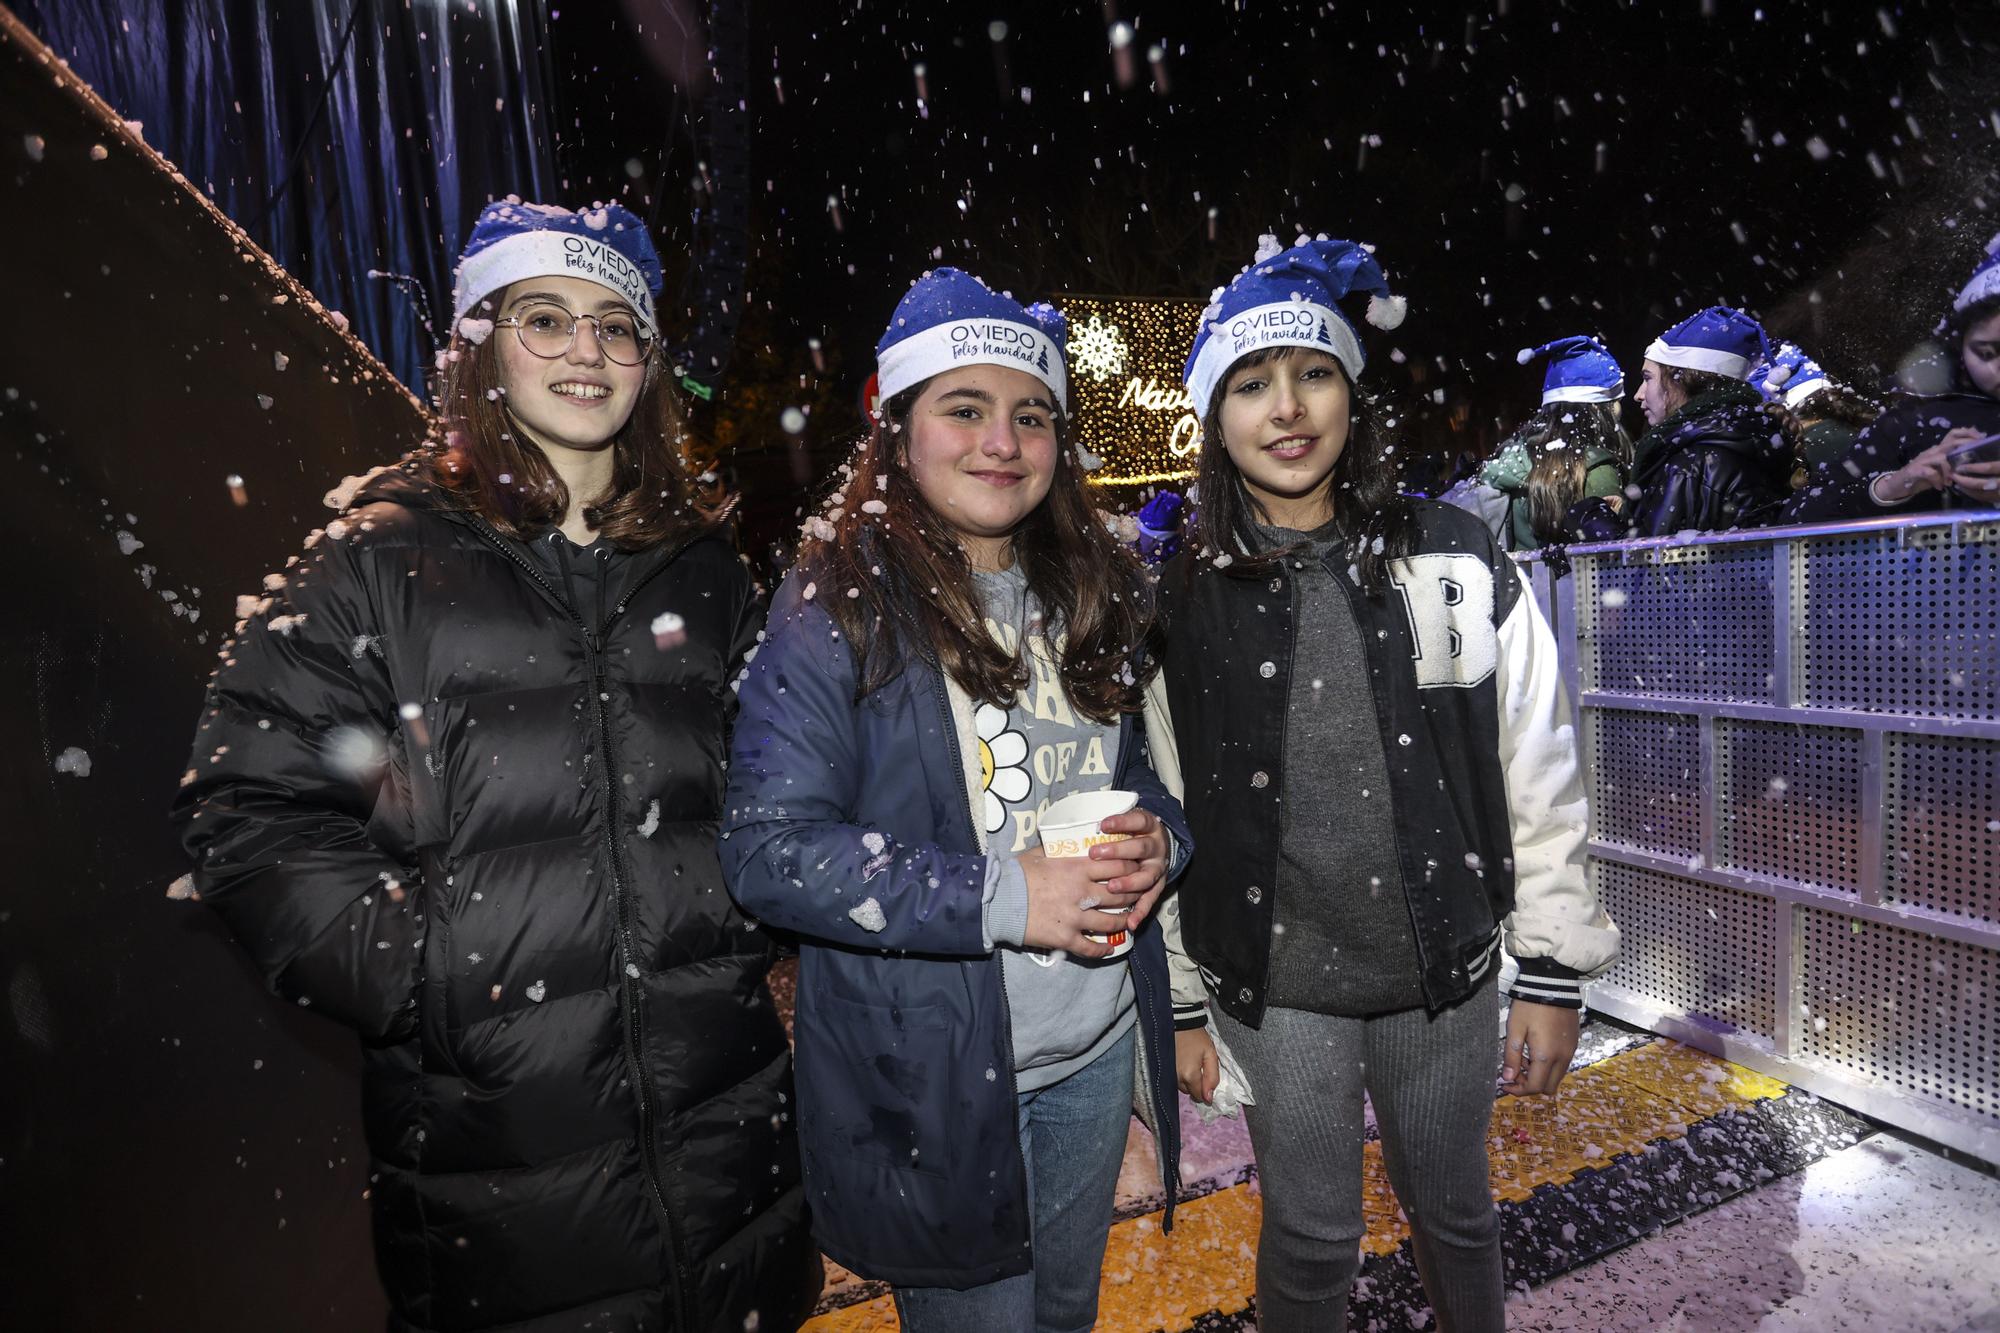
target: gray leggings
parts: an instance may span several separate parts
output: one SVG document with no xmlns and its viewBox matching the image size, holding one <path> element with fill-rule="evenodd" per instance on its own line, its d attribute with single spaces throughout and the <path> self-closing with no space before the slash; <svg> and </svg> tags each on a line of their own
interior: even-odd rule
<svg viewBox="0 0 2000 1333">
<path fill-rule="evenodd" d="M 1221 1035 L 1237 1058 L 1257 1100 L 1246 1113 L 1264 1203 L 1257 1264 L 1257 1318 L 1261 1333 L 1322 1333 L 1345 1329 L 1348 1292 L 1359 1270 L 1364 1223 L 1361 1196 L 1365 1089 L 1373 1103 L 1389 1178 L 1412 1229 L 1415 1260 L 1442 1333 L 1497 1333 L 1504 1328 L 1504 1284 L 1497 1215 L 1490 1192 L 1487 1144 L 1500 1051 L 1496 984 L 1490 977 L 1470 998 L 1435 1016 L 1419 1008 L 1364 1018 L 1330 1016 L 1290 1009 L 1266 1009 L 1260 1030 L 1247 1028 L 1211 1006 Z"/>
</svg>

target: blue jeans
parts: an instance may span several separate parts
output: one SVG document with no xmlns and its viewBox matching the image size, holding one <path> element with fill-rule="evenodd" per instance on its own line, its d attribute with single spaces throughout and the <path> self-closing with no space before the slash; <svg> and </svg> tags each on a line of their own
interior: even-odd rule
<svg viewBox="0 0 2000 1333">
<path fill-rule="evenodd" d="M 1095 1324 L 1103 1260 L 1132 1110 L 1135 1030 L 1130 1030 L 1087 1067 L 1052 1085 L 1018 1095 L 1018 1130 L 1026 1169 L 1034 1264 L 1030 1272 L 966 1290 L 943 1288 L 897 1288 L 893 1294 L 904 1333 L 1084 1333 Z"/>
</svg>

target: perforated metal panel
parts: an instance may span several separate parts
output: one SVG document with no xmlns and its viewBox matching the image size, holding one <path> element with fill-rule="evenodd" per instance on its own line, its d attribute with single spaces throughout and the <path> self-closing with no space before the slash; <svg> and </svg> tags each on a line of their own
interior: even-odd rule
<svg viewBox="0 0 2000 1333">
<path fill-rule="evenodd" d="M 1658 871 L 1599 859 L 1592 862 L 1592 875 L 1602 902 L 1621 930 L 1621 954 L 1605 981 L 1698 1017 L 1766 1037 L 1773 1031 L 1776 903 L 1756 895 Z"/>
<path fill-rule="evenodd" d="M 1691 861 L 1700 854 L 1699 721 L 1693 717 L 1627 710 L 1593 709 L 1585 714 L 1586 762 L 1595 836 L 1660 855 Z"/>
<path fill-rule="evenodd" d="M 1780 879 L 1858 894 L 1860 888 L 1862 735 L 1859 731 L 1724 718 L 1715 721 L 1717 864 Z"/>
<path fill-rule="evenodd" d="M 2000 520 L 1943 515 L 1570 552 L 1574 612 L 1562 626 L 1565 678 L 1579 691 L 1593 825 L 1592 879 L 1621 930 L 1623 954 L 1606 979 L 1603 1002 L 1624 1017 L 1719 1050 L 1858 1109 L 2000 1164 L 2000 669 Z"/>
<path fill-rule="evenodd" d="M 1767 702 L 1773 697 L 1772 549 L 1765 545 L 1655 549 L 1642 561 L 1624 565 L 1614 557 L 1592 556 L 1577 566 L 1576 623 L 1583 689 L 1640 693 L 1668 697 Z"/>
<path fill-rule="evenodd" d="M 1839 707 L 1931 717 L 2000 718 L 2000 533 L 2000 524 L 1899 529 L 1821 538 L 1799 543 L 1800 637 L 1797 652 L 1801 702 L 1816 707 Z"/>
<path fill-rule="evenodd" d="M 2000 1116 L 2000 953 L 1887 925 L 1801 908 L 1803 921 L 1801 1052 L 1851 1069 L 1858 1079 L 1883 1082 L 1904 1091 L 1988 1117 Z"/>
<path fill-rule="evenodd" d="M 1886 738 L 1886 784 L 1884 901 L 1924 907 L 1950 916 L 2000 926 L 2000 742 L 1971 738 L 1909 734 Z"/>
</svg>

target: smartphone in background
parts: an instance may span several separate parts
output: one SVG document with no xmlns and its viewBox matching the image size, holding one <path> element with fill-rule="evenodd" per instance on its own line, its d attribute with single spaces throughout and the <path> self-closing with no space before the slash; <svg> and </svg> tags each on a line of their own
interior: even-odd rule
<svg viewBox="0 0 2000 1333">
<path fill-rule="evenodd" d="M 1993 434 L 1961 444 L 1947 453 L 1946 458 L 1955 467 L 1973 463 L 1982 463 L 2000 461 L 2000 434 Z"/>
</svg>

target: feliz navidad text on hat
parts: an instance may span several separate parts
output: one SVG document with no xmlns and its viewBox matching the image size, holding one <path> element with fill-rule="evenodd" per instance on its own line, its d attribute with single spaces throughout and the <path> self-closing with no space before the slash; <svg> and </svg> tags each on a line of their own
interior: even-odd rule
<svg viewBox="0 0 2000 1333">
<path fill-rule="evenodd" d="M 1044 334 L 1020 324 L 1001 320 L 962 321 L 947 327 L 947 338 L 950 358 L 953 363 L 966 362 L 982 363 L 1012 360 L 1022 362 L 1041 377 L 1051 373 L 1050 354 L 1051 340 Z"/>
<path fill-rule="evenodd" d="M 1224 327 L 1225 336 L 1229 339 L 1227 354 L 1230 359 L 1267 346 L 1298 345 L 1309 339 L 1333 352 L 1338 345 L 1331 333 L 1328 320 L 1338 317 L 1320 306 L 1306 302 L 1291 302 L 1260 307 L 1237 316 Z"/>
<path fill-rule="evenodd" d="M 637 308 L 643 308 L 648 291 L 645 276 L 638 266 L 609 244 L 573 235 L 560 237 L 563 272 L 602 284 L 623 296 Z"/>
</svg>

